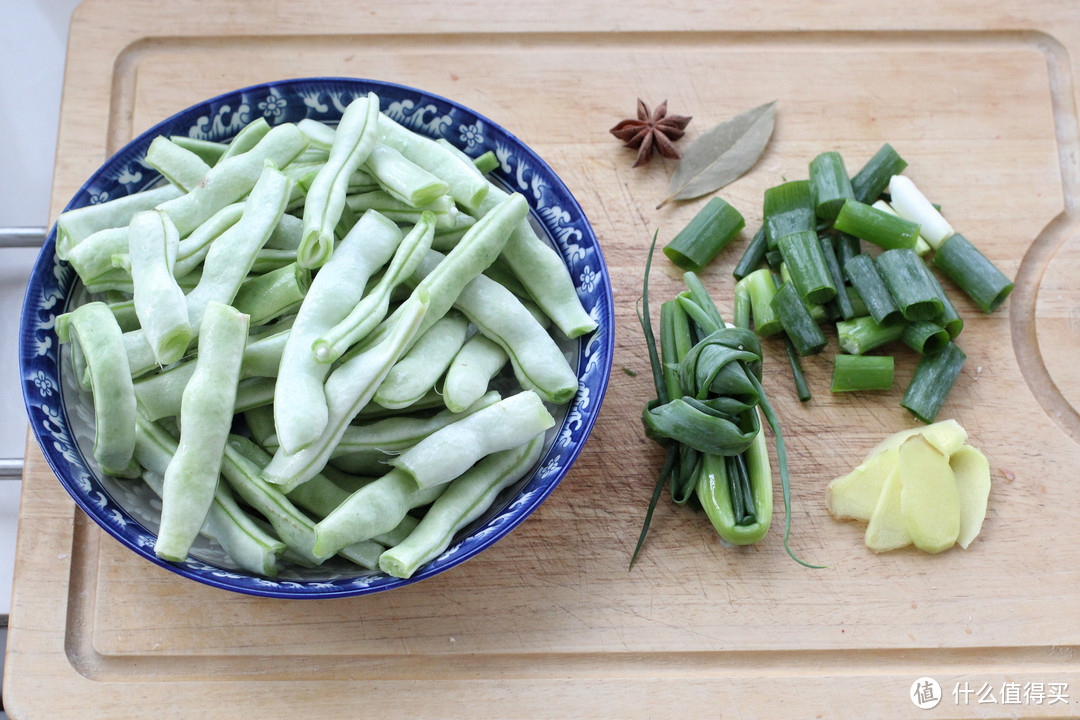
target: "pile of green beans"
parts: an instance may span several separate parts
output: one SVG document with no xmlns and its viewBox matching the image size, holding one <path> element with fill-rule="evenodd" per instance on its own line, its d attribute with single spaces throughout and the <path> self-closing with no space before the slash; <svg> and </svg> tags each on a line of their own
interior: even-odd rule
<svg viewBox="0 0 1080 720">
<path fill-rule="evenodd" d="M 900 339 L 921 357 L 900 403 L 922 422 L 932 423 L 961 371 L 966 355 L 955 343 L 964 322 L 933 271 L 937 268 L 987 314 L 1000 306 L 1013 289 L 1013 283 L 963 236 L 959 235 L 903 172 L 908 163 L 887 143 L 850 179 L 842 158 L 837 152 L 824 152 L 809 163 L 809 180 L 787 182 L 765 192 L 763 225 L 736 267 L 736 317 L 745 317 L 760 337 L 783 331 L 799 397 L 805 403 L 811 396 L 799 358 L 822 352 L 829 342 L 821 326 L 834 321 L 842 353 L 861 357 Z M 834 361 L 831 392 L 890 390 L 894 382 L 892 356 L 855 359 L 838 354 Z"/>
<path fill-rule="evenodd" d="M 595 329 L 561 258 L 531 227 L 525 197 L 500 190 L 483 174 L 499 165 L 490 158 L 472 159 L 448 143 L 417 135 L 380 113 L 380 99 L 371 93 L 348 104 L 337 127 L 310 120 L 271 127 L 264 119 L 248 124 L 228 144 L 160 137 L 151 142 L 146 161 L 167 183 L 142 193 L 61 214 L 58 225 L 57 257 L 72 264 L 89 294 L 87 302 L 58 318 L 56 326 L 79 387 L 91 394 L 95 413 L 94 460 L 105 474 L 143 480 L 161 499 L 162 515 L 155 553 L 165 561 L 185 561 L 199 533 L 220 544 L 238 568 L 267 577 L 337 558 L 406 578 L 447 549 L 455 534 L 486 511 L 501 491 L 525 476 L 539 462 L 554 406 L 566 403 L 577 393 L 577 377 L 548 328 L 574 339 Z"/>
</svg>

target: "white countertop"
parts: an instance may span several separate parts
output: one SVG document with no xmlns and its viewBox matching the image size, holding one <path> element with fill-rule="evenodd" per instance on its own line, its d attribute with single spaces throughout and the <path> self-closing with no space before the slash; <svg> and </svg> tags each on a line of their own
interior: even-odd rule
<svg viewBox="0 0 1080 720">
<path fill-rule="evenodd" d="M 41 227 L 47 225 L 69 19 L 79 0 L 20 0 L 5 4 L 4 22 L 0 24 L 0 138 L 3 144 L 4 173 L 0 173 L 0 227 Z M 22 457 L 26 435 L 26 416 L 19 383 L 17 356 L 19 314 L 27 280 L 38 251 L 18 249 L 0 251 L 0 362 L 0 458 Z M 0 480 L 0 616 L 9 613 L 20 482 Z"/>
</svg>

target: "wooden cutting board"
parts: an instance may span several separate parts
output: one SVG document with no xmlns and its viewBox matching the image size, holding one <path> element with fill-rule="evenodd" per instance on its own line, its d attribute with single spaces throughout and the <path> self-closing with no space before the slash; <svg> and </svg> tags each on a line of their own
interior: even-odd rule
<svg viewBox="0 0 1080 720">
<path fill-rule="evenodd" d="M 307 75 L 358 75 L 416 86 L 459 100 L 513 131 L 548 161 L 579 199 L 601 240 L 615 291 L 617 330 L 613 376 L 599 422 L 577 464 L 550 499 L 514 533 L 475 559 L 443 575 L 389 594 L 324 602 L 261 600 L 196 585 L 134 557 L 78 512 L 29 440 L 4 688 L 4 707 L 13 718 L 124 717 L 334 718 L 735 717 L 787 718 L 1080 716 L 1080 490 L 1080 373 L 1076 359 L 1080 346 L 1080 178 L 1076 80 L 1080 50 L 1080 15 L 1074 2 L 911 2 L 887 11 L 861 3 L 682 1 L 675 10 L 652 2 L 445 3 L 298 3 L 95 0 L 80 6 L 72 21 L 52 206 L 53 216 L 109 153 L 150 125 L 197 100 L 256 82 Z M 687 141 L 715 123 L 763 102 L 777 100 L 776 135 L 757 168 L 721 193 L 758 226 L 764 188 L 805 175 L 812 156 L 836 148 L 856 168 L 887 140 L 911 163 L 909 173 L 960 230 L 1018 282 L 1004 309 L 987 317 L 960 300 L 968 361 L 940 417 L 956 417 L 991 460 L 994 484 L 984 532 L 969 550 L 929 556 L 907 550 L 876 556 L 862 546 L 862 526 L 832 521 L 823 506 L 824 487 L 887 434 L 915 424 L 897 404 L 915 358 L 898 352 L 896 391 L 874 395 L 830 397 L 831 350 L 805 364 L 815 398 L 799 405 L 778 346 L 769 342 L 765 384 L 781 414 L 793 471 L 793 549 L 828 568 L 808 571 L 783 554 L 779 518 L 766 541 L 749 549 L 724 548 L 702 514 L 662 504 L 641 560 L 626 569 L 661 458 L 642 433 L 639 415 L 650 394 L 647 359 L 634 311 L 652 231 L 669 240 L 702 203 L 656 209 L 675 164 L 660 159 L 641 170 L 606 130 L 633 111 L 638 97 L 694 117 Z M 731 308 L 733 265 L 749 237 L 744 234 L 703 276 L 723 309 Z M 918 710 L 910 698 L 912 684 L 925 675 L 938 681 L 943 699 L 932 711 Z M 680 285 L 677 271 L 662 258 L 653 269 L 654 299 L 670 298 Z"/>
</svg>

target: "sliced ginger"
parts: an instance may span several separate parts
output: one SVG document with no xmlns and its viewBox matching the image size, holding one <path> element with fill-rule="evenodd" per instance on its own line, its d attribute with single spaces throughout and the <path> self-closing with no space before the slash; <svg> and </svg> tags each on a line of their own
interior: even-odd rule
<svg viewBox="0 0 1080 720">
<path fill-rule="evenodd" d="M 826 492 L 826 505 L 835 518 L 868 521 L 864 542 L 875 552 L 883 552 L 912 544 L 928 552 L 942 552 L 957 543 L 966 549 L 980 531 L 986 513 L 990 484 L 989 464 L 981 452 L 966 443 L 967 432 L 953 419 L 890 435 L 870 452 L 861 464 L 850 473 L 831 481 Z"/>
</svg>

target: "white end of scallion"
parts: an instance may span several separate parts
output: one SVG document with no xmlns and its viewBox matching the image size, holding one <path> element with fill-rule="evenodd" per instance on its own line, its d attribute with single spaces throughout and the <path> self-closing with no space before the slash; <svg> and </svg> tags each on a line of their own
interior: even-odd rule
<svg viewBox="0 0 1080 720">
<path fill-rule="evenodd" d="M 910 221 L 919 223 L 921 235 L 935 251 L 943 242 L 955 233 L 952 227 L 909 178 L 901 175 L 895 175 L 890 179 L 889 190 L 892 207 L 898 215 Z"/>
</svg>

